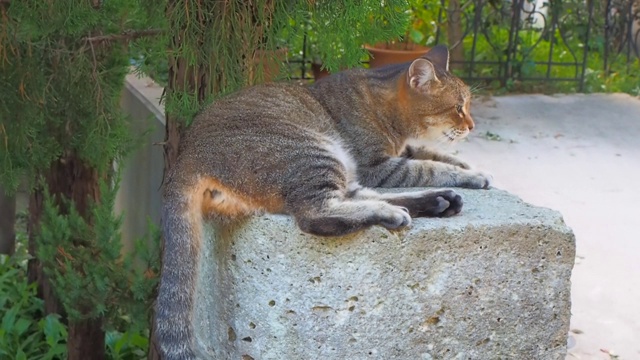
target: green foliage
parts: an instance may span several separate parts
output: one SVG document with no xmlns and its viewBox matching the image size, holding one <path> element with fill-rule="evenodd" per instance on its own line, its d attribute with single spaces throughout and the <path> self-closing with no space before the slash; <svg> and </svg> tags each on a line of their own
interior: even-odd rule
<svg viewBox="0 0 640 360">
<path fill-rule="evenodd" d="M 409 2 L 410 8 L 409 13 L 411 21 L 410 26 L 406 33 L 406 40 L 413 43 L 424 46 L 435 46 L 436 34 L 438 28 L 439 6 L 429 6 L 429 1 L 421 0 L 410 0 Z"/>
<path fill-rule="evenodd" d="M 53 314 L 42 318 L 43 301 L 36 297 L 36 284 L 28 284 L 26 276 L 26 259 L 23 254 L 17 253 L 12 257 L 0 255 L 0 315 L 0 359 L 62 359 L 66 358 L 66 340 L 67 332 L 65 326 L 59 321 L 59 317 Z"/>
<path fill-rule="evenodd" d="M 64 201 L 69 213 L 63 214 L 48 193 L 45 198 L 45 208 L 37 241 L 37 257 L 42 261 L 45 271 L 51 280 L 57 297 L 62 303 L 70 321 L 92 318 L 105 317 L 108 325 L 118 324 L 121 313 L 139 317 L 134 323 L 141 323 L 148 317 L 150 305 L 149 300 L 156 284 L 158 245 L 156 241 L 138 242 L 134 251 L 121 256 L 122 248 L 120 234 L 122 216 L 114 216 L 113 211 L 116 193 L 118 186 L 111 186 L 101 181 L 100 191 L 102 198 L 99 204 L 95 203 L 90 205 L 91 223 L 82 217 L 71 203 Z"/>
<path fill-rule="evenodd" d="M 156 282 L 158 248 L 156 240 L 135 248 L 151 255 L 146 257 L 138 251 L 122 256 L 119 232 L 122 218 L 113 214 L 117 184 L 110 185 L 114 162 L 122 159 L 132 148 L 128 122 L 121 110 L 120 98 L 125 76 L 129 71 L 130 49 L 159 53 L 160 44 L 151 48 L 153 41 L 146 39 L 133 40 L 130 48 L 127 37 L 135 37 L 136 32 L 164 26 L 163 10 L 150 6 L 148 1 L 136 0 L 85 1 L 67 0 L 49 1 L 21 0 L 0 3 L 0 183 L 10 189 L 16 189 L 19 179 L 27 179 L 33 187 L 48 189 L 81 186 L 75 193 L 82 200 L 96 194 L 81 193 L 95 191 L 99 200 L 81 215 L 72 202 L 59 193 L 47 194 L 37 238 L 37 257 L 68 317 L 65 322 L 91 318 L 105 324 L 105 330 L 123 330 L 123 317 L 137 326 L 122 333 L 118 346 L 111 349 L 114 354 L 133 353 L 136 341 L 133 334 L 142 334 L 146 327 L 151 295 Z M 67 175 L 69 181 L 56 187 L 46 183 L 50 178 L 67 180 L 59 174 L 48 178 L 47 173 L 55 171 L 54 163 L 64 164 L 69 159 L 92 175 L 87 177 Z M 56 351 L 65 345 L 60 343 L 67 335 L 55 325 L 56 318 L 46 317 L 42 326 Z M 13 350 L 24 340 L 22 335 L 38 333 L 33 329 L 23 330 L 23 321 L 14 324 L 8 316 L 5 324 L 14 325 L 11 330 L 16 340 L 11 345 Z M 99 191 L 94 188 L 93 174 L 102 181 Z M 33 291 L 25 288 L 19 292 L 33 299 Z M 11 314 L 25 312 L 14 303 Z M 41 314 L 33 313 L 34 325 Z"/>
<path fill-rule="evenodd" d="M 313 61 L 332 71 L 360 65 L 361 61 L 367 58 L 368 54 L 361 45 L 386 43 L 387 46 L 409 48 L 414 44 L 423 45 L 433 45 L 435 40 L 437 9 L 426 5 L 424 0 L 385 1 L 385 6 L 380 7 L 379 2 L 373 1 L 361 3 L 340 3 L 337 7 L 332 1 L 324 2 L 325 6 L 316 6 L 305 12 L 298 12 L 303 16 L 291 16 L 292 29 L 286 29 L 291 32 L 281 35 L 294 50 L 293 55 L 302 55 L 303 35 L 307 34 L 307 57 L 311 57 Z M 340 14 L 340 21 L 335 21 L 336 14 Z"/>
<path fill-rule="evenodd" d="M 43 317 L 44 307 L 43 301 L 36 296 L 36 283 L 27 283 L 26 267 L 28 256 L 25 251 L 26 245 L 26 233 L 19 229 L 17 236 L 18 251 L 12 256 L 0 255 L 0 315 L 0 359 L 21 359 L 50 360 L 67 358 L 67 327 L 60 319 L 59 315 L 53 314 Z M 117 311 L 115 316 L 108 325 L 111 330 L 107 331 L 105 340 L 107 359 L 120 360 L 145 359 L 148 348 L 148 314 L 138 307 L 123 307 Z M 139 255 L 137 260 L 138 268 L 132 287 L 137 289 L 132 292 L 146 297 L 154 282 L 153 272 L 157 265 L 157 253 L 145 249 L 148 240 L 155 244 L 159 241 L 159 230 L 151 225 L 149 239 L 140 239 L 136 244 L 136 251 Z M 138 300 L 140 305 L 147 303 L 148 299 Z"/>
<path fill-rule="evenodd" d="M 609 72 L 604 69 L 604 62 L 600 52 L 592 52 L 587 61 L 587 66 L 585 84 L 585 92 L 624 92 L 636 96 L 640 96 L 640 58 L 630 63 L 623 57 L 614 58 L 609 65 Z"/>
<path fill-rule="evenodd" d="M 604 17 L 599 15 L 605 12 L 604 3 L 596 2 L 588 44 L 586 38 L 588 16 L 584 1 L 579 0 L 547 1 L 539 11 L 546 11 L 546 16 L 528 17 L 526 12 L 522 13 L 520 27 L 517 33 L 511 30 L 512 15 L 511 4 L 491 2 L 483 3 L 478 24 L 473 23 L 477 10 L 476 6 L 463 4 L 459 14 L 461 19 L 460 28 L 461 34 L 467 34 L 458 46 L 462 46 L 464 59 L 468 63 L 463 66 L 454 67 L 454 73 L 463 77 L 502 79 L 487 86 L 494 89 L 504 87 L 498 91 L 575 92 L 580 91 L 578 81 L 544 81 L 547 76 L 553 79 L 580 79 L 584 52 L 587 48 L 584 91 L 620 91 L 636 94 L 640 91 L 638 71 L 640 60 L 616 56 L 616 52 L 610 50 L 610 67 L 606 71 L 603 56 L 606 47 L 611 45 L 604 42 Z M 461 39 L 450 37 L 452 16 L 451 1 L 429 0 L 414 0 L 412 4 L 414 21 L 412 31 L 419 31 L 422 36 L 412 35 L 415 40 L 421 39 L 427 45 L 434 45 L 436 41 L 453 46 Z M 505 75 L 505 68 L 508 61 L 509 73 Z M 552 21 L 556 22 L 555 28 L 550 25 Z M 436 40 L 436 30 L 440 33 Z"/>
<path fill-rule="evenodd" d="M 144 21 L 134 27 L 137 28 L 144 28 L 144 27 L 163 30 L 163 32 L 151 37 L 142 37 L 130 43 L 129 48 L 134 67 L 132 70 L 139 74 L 146 74 L 165 87 L 168 82 L 168 63 L 167 44 L 169 43 L 170 35 L 166 30 L 168 29 L 168 22 L 165 12 L 167 5 L 167 0 L 139 0 L 141 3 L 140 10 L 144 15 Z"/>
<path fill-rule="evenodd" d="M 405 0 L 396 0 L 384 1 L 384 6 L 380 6 L 380 1 L 371 0 L 355 2 L 333 1 L 317 1 L 312 5 L 302 6 L 289 13 L 289 27 L 284 28 L 279 35 L 299 53 L 301 52 L 303 37 L 306 33 L 311 57 L 315 58 L 331 71 L 356 66 L 367 55 L 362 44 L 372 44 L 393 39 L 405 34 L 409 23 L 409 3 Z"/>
<path fill-rule="evenodd" d="M 107 333 L 106 337 L 107 355 L 107 359 L 120 360 L 147 359 L 147 350 L 149 346 L 149 336 L 148 331 L 130 331 L 124 332 L 112 331 Z"/>
<path fill-rule="evenodd" d="M 129 147 L 128 127 L 119 105 L 123 80 L 129 68 L 128 48 L 107 42 L 89 40 L 92 36 L 117 34 L 143 26 L 145 16 L 139 1 L 122 0 L 102 1 L 101 9 L 93 9 L 91 1 L 60 0 L 53 2 L 26 0 L 0 4 L 6 13 L 0 31 L 0 180 L 8 189 L 16 189 L 19 179 L 25 175 L 32 181 L 40 171 L 47 169 L 54 160 L 65 154 L 77 154 L 83 161 L 102 172 L 106 171 L 112 160 L 120 158 Z"/>
<path fill-rule="evenodd" d="M 168 113 L 187 122 L 204 106 L 214 99 L 264 79 L 263 67 L 256 65 L 261 59 L 261 52 L 287 48 L 291 57 L 301 57 L 303 38 L 306 31 L 311 48 L 312 56 L 322 60 L 325 67 L 333 70 L 357 66 L 366 54 L 362 44 L 384 41 L 405 33 L 409 16 L 407 0 L 385 0 L 382 5 L 378 0 L 366 0 L 355 2 L 336 0 L 306 1 L 281 1 L 262 0 L 253 2 L 239 1 L 217 2 L 206 2 L 198 6 L 190 6 L 190 2 L 185 0 L 154 0 L 152 9 L 167 9 L 168 33 L 175 37 L 165 39 L 170 45 L 168 64 L 165 52 L 138 48 L 136 57 L 138 70 L 148 74 L 161 83 L 170 85 L 165 106 Z M 181 80 L 181 68 L 188 68 L 201 74 L 203 83 Z M 172 69 L 167 73 L 167 65 Z"/>
</svg>

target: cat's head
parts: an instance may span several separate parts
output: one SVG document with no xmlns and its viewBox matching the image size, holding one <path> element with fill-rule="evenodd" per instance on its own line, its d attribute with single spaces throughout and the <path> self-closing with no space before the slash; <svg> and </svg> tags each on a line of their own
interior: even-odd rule
<svg viewBox="0 0 640 360">
<path fill-rule="evenodd" d="M 467 136 L 474 126 L 474 122 L 470 114 L 471 93 L 469 88 L 458 78 L 449 72 L 449 50 L 444 46 L 440 45 L 434 47 L 424 56 L 412 62 L 406 74 L 406 98 L 409 102 L 409 106 L 405 108 L 409 117 L 415 128 L 417 137 L 426 138 L 443 141 L 453 141 L 461 139 Z"/>
</svg>

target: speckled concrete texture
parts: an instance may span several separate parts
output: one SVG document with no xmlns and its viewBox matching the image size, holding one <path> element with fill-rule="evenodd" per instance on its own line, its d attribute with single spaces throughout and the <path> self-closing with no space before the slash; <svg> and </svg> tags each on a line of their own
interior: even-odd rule
<svg viewBox="0 0 640 360">
<path fill-rule="evenodd" d="M 529 205 L 509 193 L 498 190 L 460 190 L 466 204 L 461 215 L 443 219 L 415 219 L 411 227 L 393 233 L 378 226 L 348 237 L 320 238 L 300 233 L 289 216 L 267 214 L 227 228 L 209 229 L 201 266 L 194 323 L 204 356 L 213 359 L 512 359 L 564 359 L 570 314 L 570 278 L 575 256 L 574 234 L 564 223 L 560 214 L 552 210 Z"/>
</svg>

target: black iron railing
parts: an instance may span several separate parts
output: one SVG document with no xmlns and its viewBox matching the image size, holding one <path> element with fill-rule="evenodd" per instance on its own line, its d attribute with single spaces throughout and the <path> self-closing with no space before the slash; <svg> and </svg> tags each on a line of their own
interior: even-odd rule
<svg viewBox="0 0 640 360">
<path fill-rule="evenodd" d="M 453 70 L 465 80 L 477 82 L 498 82 L 503 86 L 515 81 L 574 82 L 578 91 L 582 91 L 585 83 L 585 74 L 588 68 L 609 72 L 614 64 L 619 65 L 622 61 L 628 65 L 640 58 L 640 0 L 434 0 L 426 3 L 424 11 L 434 15 L 433 34 L 427 34 L 429 45 L 446 44 L 451 48 Z M 311 78 L 310 63 L 302 50 L 302 58 L 290 59 L 300 71 L 296 78 Z"/>
</svg>

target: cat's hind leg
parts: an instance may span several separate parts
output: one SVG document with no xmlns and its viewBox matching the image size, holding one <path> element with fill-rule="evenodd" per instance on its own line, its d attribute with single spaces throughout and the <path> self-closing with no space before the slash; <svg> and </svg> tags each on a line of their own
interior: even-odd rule
<svg viewBox="0 0 640 360">
<path fill-rule="evenodd" d="M 461 196 L 452 190 L 428 190 L 412 192 L 392 193 L 379 193 L 371 189 L 359 187 L 344 194 L 340 191 L 331 191 L 323 192 L 324 199 L 314 199 L 307 202 L 298 203 L 295 210 L 291 212 L 300 228 L 307 233 L 324 236 L 340 236 L 361 230 L 374 225 L 380 225 L 388 229 L 395 229 L 409 225 L 412 217 L 447 217 L 460 213 L 463 204 Z"/>
<path fill-rule="evenodd" d="M 325 236 L 337 236 L 349 234 L 376 225 L 380 225 L 388 229 L 396 229 L 411 224 L 411 217 L 405 208 L 380 199 L 357 199 L 349 196 L 356 178 L 356 164 L 340 141 L 324 136 L 308 139 L 306 148 L 297 150 L 298 154 L 303 151 L 309 156 L 294 156 L 287 165 L 289 174 L 288 178 L 295 178 L 297 181 L 287 181 L 282 190 L 285 198 L 285 211 L 293 216 L 301 230 L 311 234 Z"/>
<path fill-rule="evenodd" d="M 298 174 L 303 174 L 300 180 L 285 192 L 286 212 L 293 215 L 300 229 L 311 234 L 323 236 L 337 236 L 349 234 L 376 225 L 380 225 L 388 229 L 396 229 L 411 224 L 411 217 L 406 209 L 400 206 L 396 206 L 381 199 L 372 198 L 368 199 L 357 199 L 350 197 L 349 176 L 343 163 L 336 157 L 327 154 L 327 156 L 318 156 L 311 164 L 312 168 L 300 170 Z M 304 167 L 309 166 L 305 162 Z"/>
<path fill-rule="evenodd" d="M 406 209 L 380 200 L 355 200 L 343 198 L 331 198 L 324 201 L 321 205 L 309 207 L 305 210 L 301 209 L 293 213 L 299 227 L 304 231 L 311 234 L 325 236 L 337 236 L 349 234 L 375 225 L 380 225 L 388 229 L 397 229 L 411 224 L 411 218 Z"/>
<path fill-rule="evenodd" d="M 445 189 L 439 190 L 425 190 L 412 192 L 390 193 L 380 193 L 372 189 L 351 185 L 352 190 L 348 193 L 349 197 L 355 200 L 373 199 L 385 201 L 393 205 L 406 208 L 409 213 L 412 217 L 447 217 L 457 214 L 461 211 L 463 204 L 462 197 L 452 190 Z"/>
</svg>

